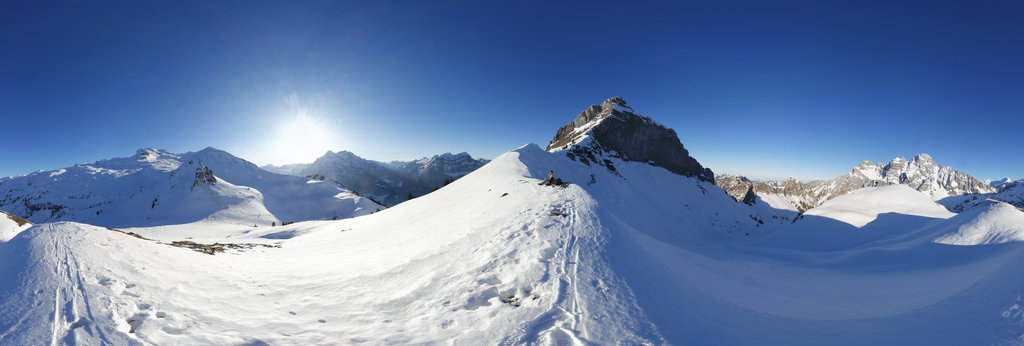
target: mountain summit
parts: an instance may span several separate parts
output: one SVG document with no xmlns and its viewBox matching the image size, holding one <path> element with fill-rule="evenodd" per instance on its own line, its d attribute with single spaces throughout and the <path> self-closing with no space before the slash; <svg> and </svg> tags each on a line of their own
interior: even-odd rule
<svg viewBox="0 0 1024 346">
<path fill-rule="evenodd" d="M 861 188 L 897 184 L 907 185 L 916 190 L 926 194 L 937 200 L 950 196 L 981 193 L 995 193 L 996 189 L 965 173 L 957 171 L 951 167 L 938 165 L 930 155 L 921 153 L 908 160 L 902 157 L 897 157 L 887 163 L 874 163 L 870 161 L 864 161 L 846 173 L 825 184 L 814 188 L 820 202 Z"/>
<path fill-rule="evenodd" d="M 674 130 L 665 127 L 649 117 L 641 115 L 634 110 L 620 97 L 612 97 L 597 105 L 593 105 L 584 110 L 572 121 L 560 128 L 545 150 L 550 152 L 566 150 L 569 158 L 588 164 L 595 163 L 606 167 L 612 171 L 616 171 L 606 156 L 628 161 L 643 162 L 666 169 L 677 174 L 693 177 L 709 182 L 714 182 L 714 173 L 709 169 L 701 166 L 699 162 L 691 156 L 683 146 Z"/>
</svg>

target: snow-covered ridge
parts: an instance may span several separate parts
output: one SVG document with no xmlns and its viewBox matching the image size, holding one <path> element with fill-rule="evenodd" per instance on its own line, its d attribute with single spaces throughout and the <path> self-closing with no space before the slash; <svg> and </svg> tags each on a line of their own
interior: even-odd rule
<svg viewBox="0 0 1024 346">
<path fill-rule="evenodd" d="M 946 234 L 937 238 L 935 242 L 954 245 L 972 245 L 995 244 L 1011 242 L 1024 242 L 1024 210 L 1008 203 L 991 200 L 986 200 L 978 207 L 982 212 L 957 228 L 955 233 Z"/>
<path fill-rule="evenodd" d="M 925 195 L 901 185 L 864 190 L 832 200 L 844 212 L 807 215 L 798 221 L 773 225 L 759 221 L 758 207 L 738 203 L 711 183 L 643 163 L 608 157 L 615 172 L 530 145 L 510 152 L 440 190 L 371 216 L 335 221 L 311 221 L 282 226 L 224 230 L 209 223 L 131 229 L 138 236 L 226 233 L 222 242 L 277 245 L 234 249 L 213 256 L 103 228 L 64 222 L 34 226 L 0 247 L 0 342 L 7 344 L 44 344 L 70 340 L 80 345 L 123 344 L 312 344 L 316 343 L 521 345 L 662 344 L 736 345 L 985 344 L 1017 340 L 1024 332 L 1018 312 L 1024 280 L 1018 265 L 1024 258 L 1024 243 L 1013 241 L 998 247 L 948 246 L 933 241 L 969 224 L 977 215 L 927 216 L 942 211 Z M 550 169 L 572 184 L 563 189 L 537 185 Z M 839 220 L 850 214 L 875 216 L 861 229 Z M 1003 209 L 981 220 L 1002 219 Z"/>
<path fill-rule="evenodd" d="M 42 171 L 23 176 L 0 179 L 0 208 L 37 223 L 70 220 L 114 227 L 183 223 L 206 219 L 254 225 L 267 225 L 284 222 L 363 215 L 383 207 L 339 187 L 328 184 L 307 185 L 307 179 L 280 175 L 264 171 L 249 162 L 217 149 L 207 148 L 201 151 L 177 154 L 155 149 L 140 149 L 132 157 L 107 159 L 52 171 Z M 209 183 L 197 188 L 198 174 L 201 170 Z"/>
<path fill-rule="evenodd" d="M 956 171 L 951 167 L 938 165 L 928 154 L 919 154 L 911 160 L 898 157 L 887 163 L 881 163 L 875 164 L 870 161 L 865 161 L 847 173 L 840 176 L 827 183 L 814 188 L 816 195 L 822 201 L 865 187 L 899 184 L 906 185 L 928 195 L 937 200 L 950 196 L 966 194 L 989 193 L 997 191 L 993 188 L 965 173 Z"/>
<path fill-rule="evenodd" d="M 940 205 L 929 199 L 927 195 L 922 194 L 905 185 L 896 184 L 878 187 L 869 187 L 856 190 L 825 202 L 820 206 L 807 211 L 803 215 L 812 216 L 823 216 L 844 222 L 860 228 L 874 220 L 882 213 L 893 213 L 946 219 L 955 215 Z"/>
<path fill-rule="evenodd" d="M 474 159 L 467 153 L 452 154 L 448 153 L 411 161 L 394 161 L 387 163 L 362 158 L 349 151 L 329 152 L 299 172 L 300 176 L 313 176 L 337 182 L 347 188 L 388 205 L 395 205 L 408 199 L 408 195 L 419 196 L 428 193 L 450 181 L 461 177 L 481 167 L 489 161 L 485 159 Z"/>
<path fill-rule="evenodd" d="M 22 231 L 32 226 L 32 223 L 14 215 L 0 210 L 0 243 L 6 242 Z"/>
<path fill-rule="evenodd" d="M 718 185 L 726 189 L 728 193 L 738 200 L 753 203 L 755 195 L 770 203 L 772 207 L 802 211 L 815 207 L 831 199 L 868 187 L 876 187 L 890 185 L 905 185 L 927 195 L 936 201 L 959 196 L 992 193 L 997 191 L 985 182 L 980 181 L 965 173 L 957 171 L 950 167 L 938 165 L 928 154 L 918 154 L 911 161 L 899 156 L 889 162 L 876 164 L 870 161 L 863 161 L 848 172 L 830 180 L 819 180 L 803 183 L 791 179 L 784 182 L 752 182 L 741 176 L 722 175 L 717 178 Z M 953 207 L 954 202 L 942 202 L 948 207 Z M 1011 187 L 1013 183 L 1001 185 L 1005 188 Z"/>
</svg>

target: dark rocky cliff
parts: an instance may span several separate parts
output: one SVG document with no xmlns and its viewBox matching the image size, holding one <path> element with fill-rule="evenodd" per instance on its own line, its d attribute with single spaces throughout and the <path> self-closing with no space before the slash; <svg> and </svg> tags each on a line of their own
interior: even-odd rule
<svg viewBox="0 0 1024 346">
<path fill-rule="evenodd" d="M 636 113 L 627 104 L 621 97 L 613 97 L 597 105 L 592 105 L 582 112 L 571 122 L 559 129 L 547 148 L 548 151 L 566 150 L 569 157 L 587 164 L 595 163 L 605 166 L 610 170 L 615 170 L 610 161 L 602 158 L 606 156 L 628 161 L 643 162 L 666 169 L 677 174 L 693 177 L 709 182 L 714 182 L 714 173 L 709 169 L 704 167 L 695 159 L 691 157 L 680 141 L 675 131 L 658 124 L 650 118 Z"/>
</svg>

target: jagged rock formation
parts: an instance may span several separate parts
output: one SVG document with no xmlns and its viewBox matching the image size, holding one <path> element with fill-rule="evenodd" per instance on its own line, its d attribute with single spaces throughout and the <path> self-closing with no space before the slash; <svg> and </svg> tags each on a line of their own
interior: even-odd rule
<svg viewBox="0 0 1024 346">
<path fill-rule="evenodd" d="M 597 105 L 592 105 L 579 114 L 575 119 L 559 129 L 545 150 L 552 152 L 566 150 L 566 155 L 575 160 L 588 164 L 593 163 L 604 166 L 614 173 L 615 169 L 607 157 L 612 157 L 627 161 L 645 162 L 655 166 L 662 167 L 674 173 L 697 178 L 704 181 L 714 182 L 714 173 L 709 169 L 701 166 L 688 152 L 683 146 L 674 130 L 666 128 L 646 116 L 638 114 L 620 97 L 613 97 Z"/>
<path fill-rule="evenodd" d="M 782 181 L 754 182 L 742 176 L 735 176 L 723 175 L 716 178 L 716 184 L 726 190 L 726 192 L 740 202 L 753 205 L 759 197 L 769 203 L 772 207 L 796 211 L 801 213 L 818 205 L 817 199 L 807 186 L 792 178 Z"/>
<path fill-rule="evenodd" d="M 753 193 L 777 208 L 786 208 L 787 204 L 792 206 L 794 210 L 802 212 L 815 207 L 830 199 L 867 187 L 874 187 L 897 184 L 903 184 L 928 195 L 934 200 L 940 200 L 947 197 L 970 194 L 994 194 L 998 190 L 965 173 L 956 171 L 952 168 L 939 165 L 927 154 L 919 154 L 911 160 L 898 157 L 887 163 L 874 163 L 870 161 L 864 161 L 846 173 L 831 180 L 817 180 L 806 183 L 801 183 L 791 178 L 785 181 L 753 182 L 741 176 L 720 175 L 716 183 L 739 201 L 751 204 L 748 194 Z M 1004 190 L 1013 184 L 1005 184 Z"/>
<path fill-rule="evenodd" d="M 939 165 L 927 154 L 919 154 L 909 161 L 902 157 L 898 157 L 887 163 L 881 163 L 875 164 L 870 161 L 865 161 L 847 173 L 843 174 L 829 182 L 813 188 L 820 202 L 861 188 L 897 184 L 907 185 L 938 200 L 945 197 L 966 194 L 993 193 L 997 190 L 976 179 L 965 173 L 956 171 L 952 168 Z"/>
<path fill-rule="evenodd" d="M 716 177 L 716 184 L 724 189 L 727 193 L 738 201 L 750 205 L 754 204 L 756 200 L 756 193 L 754 190 L 754 183 L 745 177 L 741 176 L 732 176 L 726 175 L 722 176 Z"/>
<path fill-rule="evenodd" d="M 364 196 L 375 199 L 386 205 L 392 206 L 407 200 L 409 195 L 420 196 L 428 193 L 485 165 L 490 160 L 473 158 L 467 153 L 452 154 L 448 153 L 412 161 L 394 161 L 387 163 L 362 158 L 348 151 L 328 152 L 300 171 L 299 175 L 333 181 Z"/>
<path fill-rule="evenodd" d="M 194 189 L 196 186 L 205 185 L 212 185 L 216 184 L 217 180 L 212 171 L 206 166 L 201 166 L 196 169 L 195 178 L 193 183 L 190 189 Z"/>
</svg>

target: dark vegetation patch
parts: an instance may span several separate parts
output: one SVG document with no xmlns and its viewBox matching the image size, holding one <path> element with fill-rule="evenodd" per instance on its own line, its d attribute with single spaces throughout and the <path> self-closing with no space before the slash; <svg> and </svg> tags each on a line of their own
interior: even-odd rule
<svg viewBox="0 0 1024 346">
<path fill-rule="evenodd" d="M 10 219 L 14 221 L 18 226 L 22 226 L 26 224 L 32 225 L 32 223 L 19 217 L 9 213 L 0 210 L 0 214 L 1 213 L 5 215 Z"/>
<path fill-rule="evenodd" d="M 131 236 L 142 240 L 151 241 L 166 245 L 183 248 L 190 249 L 194 251 L 212 255 L 225 251 L 229 249 L 241 251 L 251 250 L 255 248 L 281 248 L 281 244 L 273 244 L 241 243 L 218 243 L 208 244 L 198 243 L 191 241 L 174 241 L 170 243 L 165 243 L 146 238 L 133 232 L 126 232 L 122 230 L 111 228 L 106 228 L 109 230 Z"/>
<path fill-rule="evenodd" d="M 272 245 L 266 244 L 244 243 L 224 243 L 204 244 L 191 241 L 175 241 L 168 245 L 190 249 L 194 251 L 213 255 L 217 253 L 223 252 L 227 249 L 231 249 L 243 251 L 259 247 L 272 248 L 281 248 L 279 244 Z"/>
</svg>

